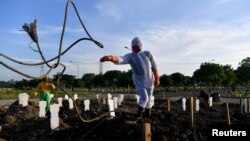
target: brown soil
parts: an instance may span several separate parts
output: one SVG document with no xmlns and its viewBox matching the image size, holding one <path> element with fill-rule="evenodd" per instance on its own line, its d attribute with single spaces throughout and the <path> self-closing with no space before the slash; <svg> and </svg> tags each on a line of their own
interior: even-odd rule
<svg viewBox="0 0 250 141">
<path fill-rule="evenodd" d="M 250 114 L 241 114 L 239 104 L 229 104 L 230 111 L 231 125 L 227 124 L 225 108 L 225 104 L 215 103 L 213 107 L 209 107 L 205 101 L 201 101 L 200 107 L 200 111 L 196 112 L 194 126 L 193 128 L 191 127 L 190 112 L 182 110 L 181 104 L 181 100 L 171 102 L 171 111 L 167 112 L 167 100 L 155 100 L 155 105 L 152 110 L 152 114 L 151 118 L 144 118 L 140 120 L 136 120 L 136 100 L 126 99 L 116 111 L 116 117 L 111 119 L 107 116 L 93 122 L 87 123 L 83 123 L 77 115 L 75 111 L 68 108 L 68 102 L 63 100 L 63 106 L 60 110 L 59 114 L 60 120 L 60 125 L 57 129 L 51 130 L 49 120 L 46 118 L 39 118 L 38 115 L 39 108 L 37 104 L 30 102 L 27 107 L 23 107 L 16 102 L 9 106 L 4 106 L 0 108 L 0 126 L 2 126 L 2 130 L 0 132 L 0 140 L 15 141 L 63 141 L 142 141 L 142 125 L 147 122 L 151 124 L 151 137 L 152 141 L 206 141 L 217 137 L 211 137 L 212 129 L 216 128 L 220 130 L 229 131 L 231 129 L 235 131 L 247 131 L 247 136 L 250 137 Z M 108 112 L 108 107 L 100 103 L 96 100 L 91 100 L 90 111 L 83 111 L 84 108 L 84 104 L 82 100 L 76 100 L 77 104 L 84 119 L 92 119 Z M 135 123 L 127 121 L 136 121 Z"/>
</svg>

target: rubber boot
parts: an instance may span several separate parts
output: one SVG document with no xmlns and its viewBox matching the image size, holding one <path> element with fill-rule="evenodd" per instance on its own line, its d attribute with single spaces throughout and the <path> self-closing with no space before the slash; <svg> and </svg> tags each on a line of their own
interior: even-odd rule
<svg viewBox="0 0 250 141">
<path fill-rule="evenodd" d="M 151 109 L 145 109 L 145 117 L 149 118 L 151 115 Z"/>
<path fill-rule="evenodd" d="M 142 118 L 142 114 L 144 111 L 144 109 L 140 106 L 138 106 L 137 115 L 138 120 L 139 119 Z"/>
</svg>

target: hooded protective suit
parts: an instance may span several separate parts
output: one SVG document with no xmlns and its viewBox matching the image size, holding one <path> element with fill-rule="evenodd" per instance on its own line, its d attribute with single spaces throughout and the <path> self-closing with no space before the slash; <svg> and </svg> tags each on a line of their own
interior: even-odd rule
<svg viewBox="0 0 250 141">
<path fill-rule="evenodd" d="M 151 97 L 153 95 L 154 85 L 158 86 L 160 82 L 159 83 L 159 78 L 158 74 L 157 67 L 154 56 L 148 51 L 142 51 L 142 47 L 143 47 L 141 40 L 137 37 L 136 37 L 132 40 L 131 44 L 132 48 L 132 53 L 125 54 L 124 56 L 118 57 L 110 55 L 111 56 L 105 56 L 101 58 L 101 62 L 106 61 L 111 61 L 115 63 L 116 64 L 130 64 L 133 73 L 132 78 L 137 91 L 139 93 L 140 97 L 138 104 L 140 107 L 144 109 L 148 109 L 152 108 L 153 100 Z"/>
</svg>

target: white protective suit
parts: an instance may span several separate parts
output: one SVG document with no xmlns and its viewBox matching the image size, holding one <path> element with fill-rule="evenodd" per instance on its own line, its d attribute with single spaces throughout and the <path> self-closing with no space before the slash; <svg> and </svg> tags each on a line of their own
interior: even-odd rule
<svg viewBox="0 0 250 141">
<path fill-rule="evenodd" d="M 157 67 L 154 56 L 148 51 L 141 51 L 137 53 L 131 52 L 133 53 L 129 53 L 121 57 L 118 57 L 118 62 L 115 62 L 115 64 L 130 64 L 133 73 L 132 78 L 137 91 L 139 93 L 140 97 L 138 104 L 140 106 L 145 109 L 149 109 L 152 108 L 154 100 L 155 99 L 151 99 L 152 94 L 153 96 L 154 84 L 154 79 L 155 79 L 152 71 L 157 70 Z M 132 42 L 132 45 L 135 44 L 134 39 Z"/>
</svg>

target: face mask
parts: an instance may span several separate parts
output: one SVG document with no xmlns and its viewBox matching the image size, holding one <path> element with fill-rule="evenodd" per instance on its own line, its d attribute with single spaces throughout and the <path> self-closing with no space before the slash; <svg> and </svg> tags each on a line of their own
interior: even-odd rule
<svg viewBox="0 0 250 141">
<path fill-rule="evenodd" d="M 141 51 L 141 47 L 137 45 L 135 45 L 132 47 L 132 51 L 135 53 L 137 53 Z"/>
</svg>

